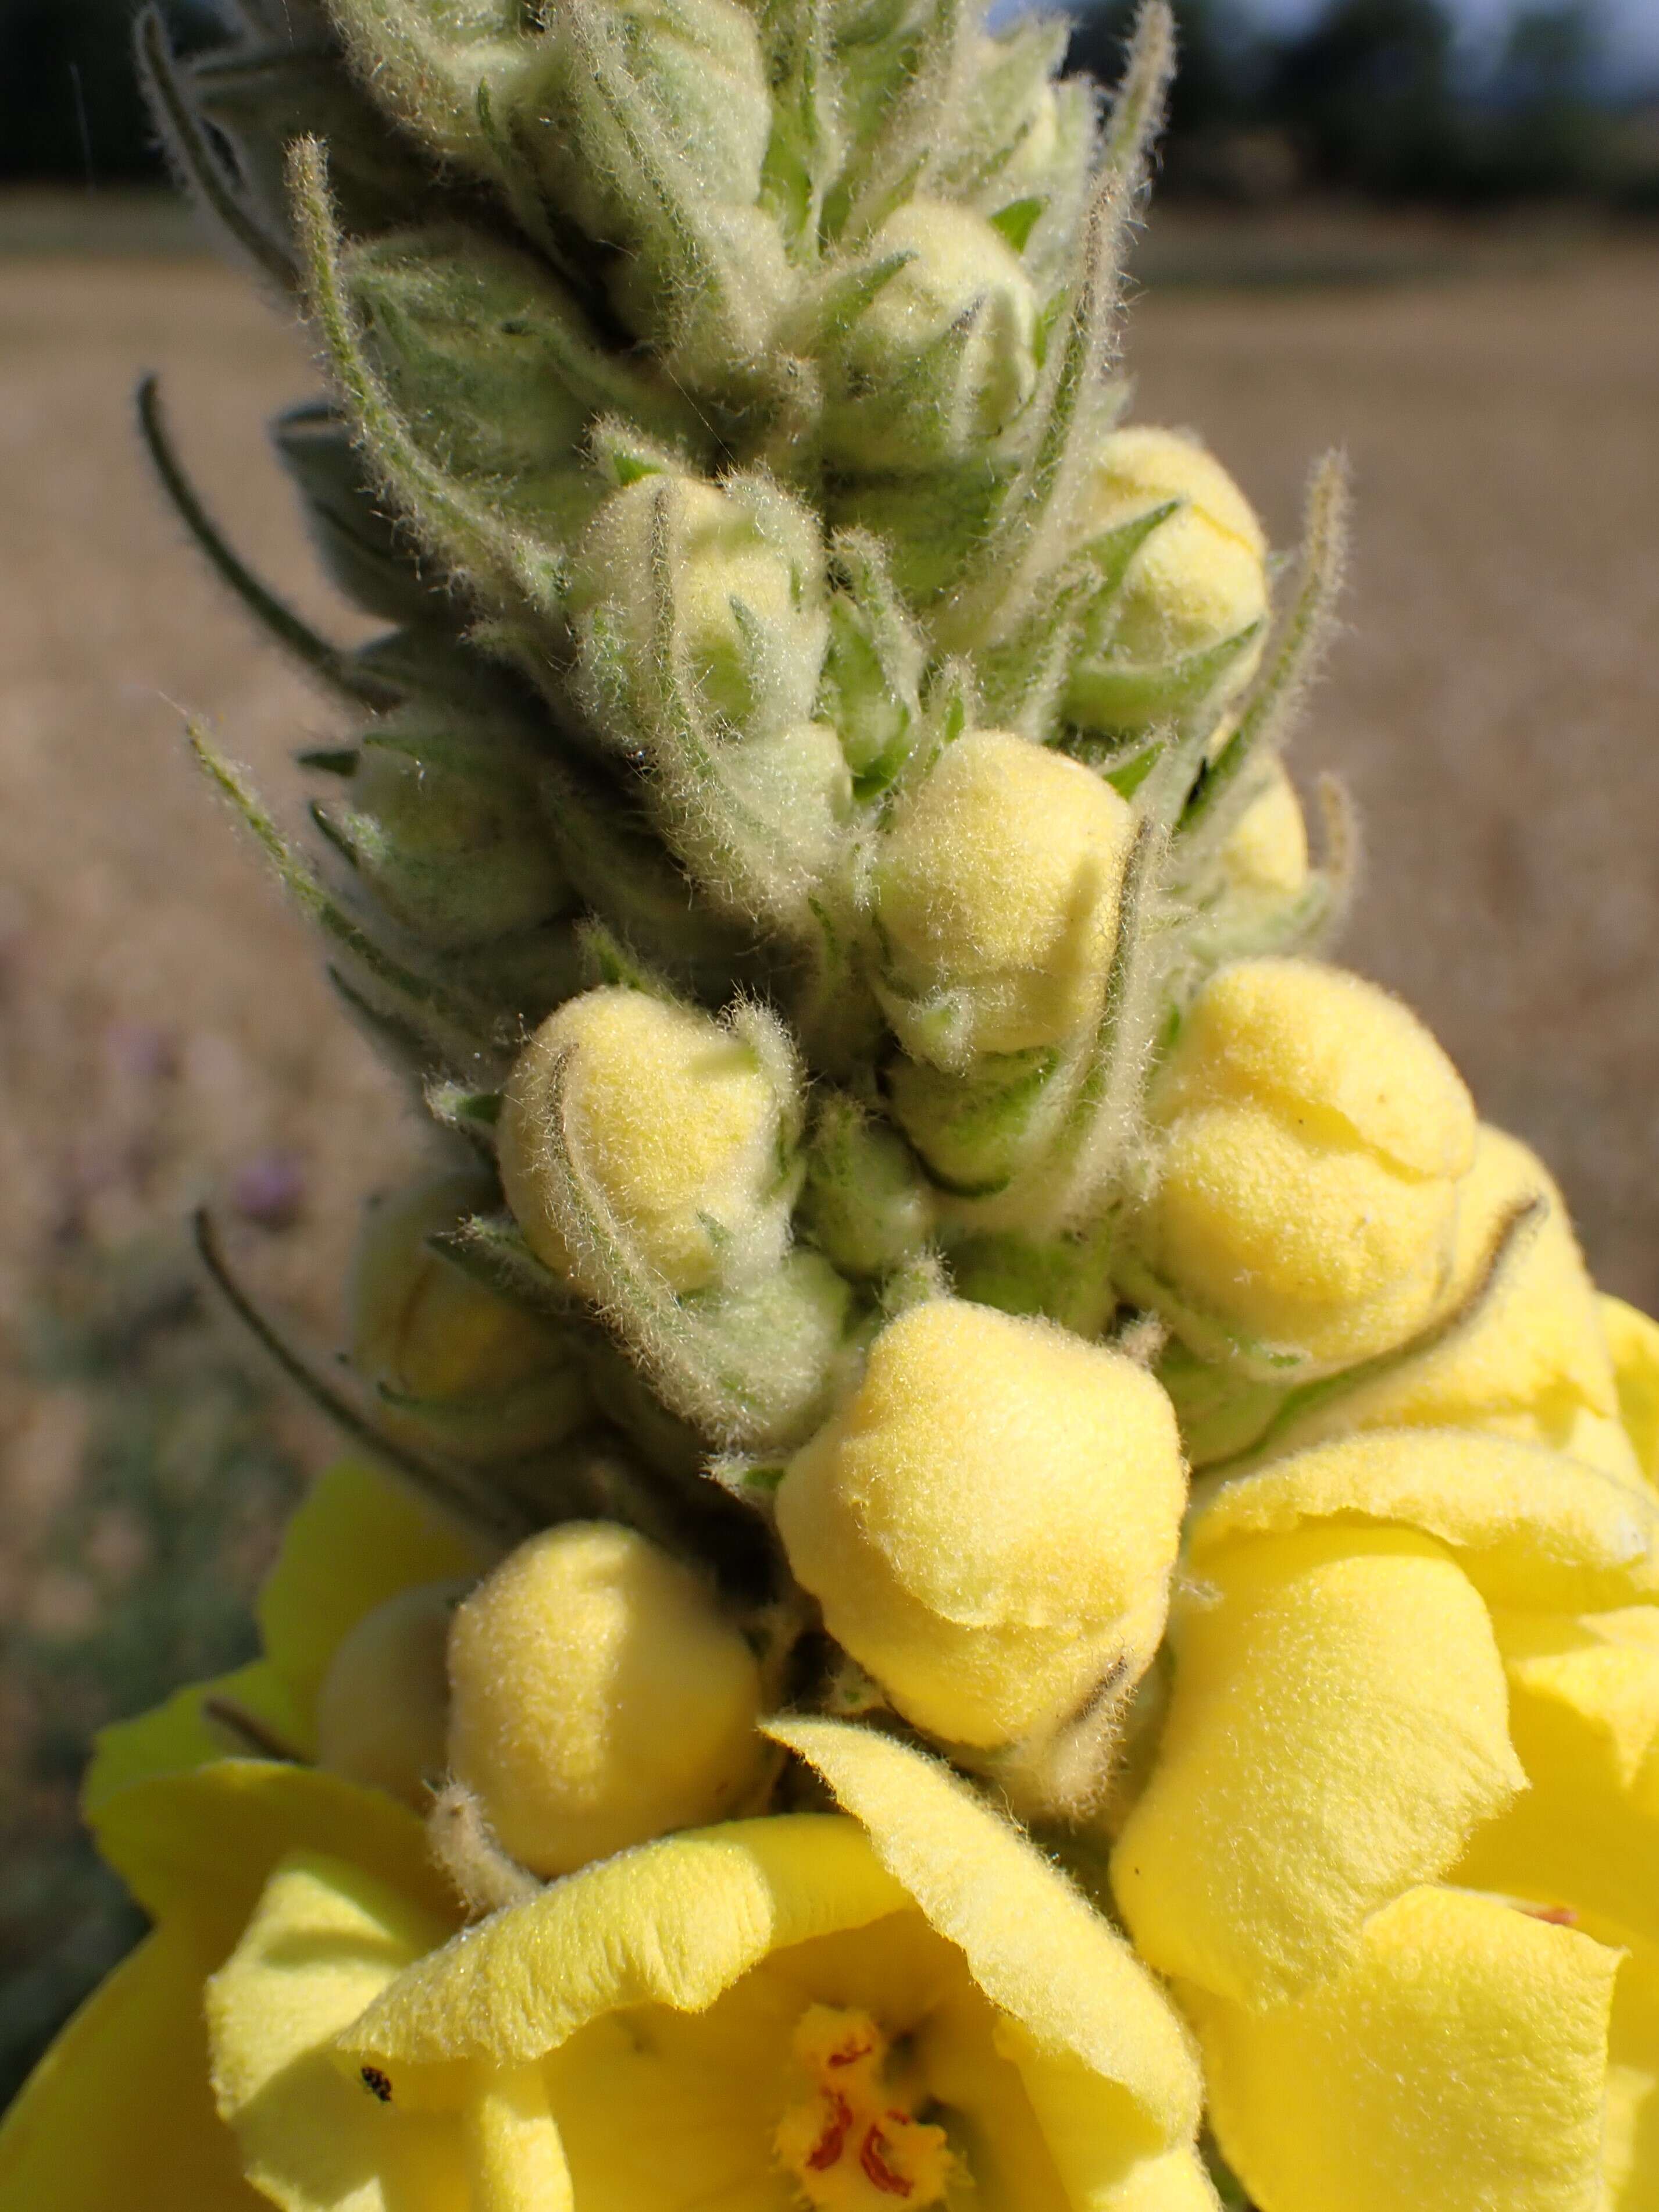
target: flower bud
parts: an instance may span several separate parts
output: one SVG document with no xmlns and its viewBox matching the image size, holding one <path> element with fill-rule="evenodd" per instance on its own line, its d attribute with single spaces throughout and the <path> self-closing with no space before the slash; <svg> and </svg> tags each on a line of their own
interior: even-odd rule
<svg viewBox="0 0 1659 2212">
<path fill-rule="evenodd" d="M 752 1042 L 705 1015 L 622 987 L 603 987 L 568 1002 L 542 1025 L 516 1062 L 506 1087 L 498 1133 L 500 1172 L 508 1202 L 531 1249 L 551 1267 L 584 1290 L 593 1281 L 585 1244 L 594 1233 L 569 1202 L 571 1182 L 594 1194 L 643 1260 L 678 1294 L 760 1279 L 778 1265 L 786 1244 L 794 1179 L 788 1164 L 796 1107 Z"/>
<path fill-rule="evenodd" d="M 1020 261 L 992 224 L 970 210 L 943 201 L 917 198 L 902 204 L 877 228 L 869 246 L 871 262 L 908 256 L 840 336 L 828 355 L 830 385 L 824 420 L 825 450 L 833 461 L 860 474 L 928 468 L 978 451 L 1002 435 L 1035 390 L 1038 300 Z"/>
<path fill-rule="evenodd" d="M 449 1692 L 445 1654 L 451 1615 L 467 1585 L 445 1582 L 415 1585 L 398 1592 L 360 1620 L 337 1648 L 318 1690 L 315 1719 L 318 1760 L 323 1766 L 360 1784 L 384 1790 L 423 1810 L 432 1786 L 446 1771 Z"/>
<path fill-rule="evenodd" d="M 662 617 L 669 614 L 690 684 L 703 708 L 730 731 L 764 732 L 810 721 L 827 638 L 822 549 L 810 518 L 778 495 L 762 495 L 749 483 L 726 489 L 688 477 L 653 472 L 610 493 L 577 547 L 566 604 L 578 639 L 580 681 L 603 727 L 606 702 L 619 703 L 626 719 L 649 730 L 675 712 L 663 690 Z"/>
<path fill-rule="evenodd" d="M 665 6 L 657 0 L 609 0 L 596 14 L 621 51 L 637 103 L 687 165 L 709 204 L 722 208 L 754 208 L 773 120 L 765 64 L 754 13 L 734 0 L 694 0 L 694 5 Z M 526 63 L 503 100 L 503 114 L 517 124 L 536 172 L 559 205 L 595 240 L 649 250 L 661 216 L 645 192 L 634 149 L 593 88 L 586 58 L 550 10 L 550 32 L 538 43 L 526 42 Z"/>
<path fill-rule="evenodd" d="M 501 1846 L 535 1873 L 551 1878 L 673 1829 L 716 1821 L 730 1814 L 757 1782 L 766 1750 L 755 1729 L 762 1691 L 756 1656 L 697 1575 L 634 1532 L 610 1523 L 582 1522 L 546 1530 L 518 1547 L 456 1612 L 449 1638 L 449 1761 L 457 1779 L 475 1794 Z"/>
<path fill-rule="evenodd" d="M 1446 1283 L 1462 1180 L 1474 1163 L 1475 1121 L 1468 1092 L 1442 1050 L 1415 1017 L 1376 987 L 1334 968 L 1289 958 L 1242 961 L 1214 975 L 1194 1001 L 1148 1102 L 1159 1137 L 1155 1186 L 1129 1229 L 1133 1249 L 1119 1256 L 1118 1273 L 1129 1296 L 1163 1312 L 1194 1351 L 1268 1380 L 1338 1369 L 1399 1346 L 1427 1322 Z"/>
<path fill-rule="evenodd" d="M 1636 1309 L 1612 1296 L 1603 1295 L 1597 1301 L 1603 1331 L 1613 1363 L 1620 1419 L 1643 1475 L 1650 1483 L 1659 1487 L 1659 1324 Z"/>
<path fill-rule="evenodd" d="M 433 580 L 422 576 L 412 539 L 398 529 L 347 423 L 331 406 L 312 403 L 291 410 L 277 419 L 271 432 L 275 451 L 301 495 L 314 544 L 331 580 L 368 612 L 399 624 L 442 617 L 447 611 Z"/>
<path fill-rule="evenodd" d="M 1106 1686 L 1124 1695 L 1144 1670 L 1160 1637 L 1186 1487 L 1173 1414 L 1158 1385 L 1128 1358 L 1045 1324 L 948 1298 L 912 1307 L 876 1338 L 863 1381 L 842 1408 L 793 1459 L 777 1494 L 778 1522 L 793 1573 L 820 1602 L 828 1629 L 914 1724 L 948 1741 L 987 1748 L 1060 1724 Z"/>
<path fill-rule="evenodd" d="M 853 1277 L 875 1278 L 888 1273 L 926 1247 L 933 1229 L 933 1197 L 911 1151 L 892 1128 L 871 1118 L 851 1098 L 832 1097 L 820 1112 L 808 1152 L 802 1206 L 802 1226 L 842 1273 Z"/>
<path fill-rule="evenodd" d="M 899 804 L 881 842 L 873 878 L 873 914 L 886 955 L 882 1006 L 907 1054 L 944 1068 L 960 1068 L 982 1054 L 1017 1052 L 1066 1042 L 1098 1018 L 1116 942 L 1121 885 L 1135 828 L 1132 807 L 1091 769 L 1003 730 L 973 730 L 950 744 L 918 787 Z"/>
<path fill-rule="evenodd" d="M 1239 691 L 1258 664 L 1269 606 L 1265 538 L 1256 517 L 1226 470 L 1195 441 L 1171 430 L 1135 427 L 1107 435 L 1080 489 L 1069 532 L 1077 549 L 1135 526 L 1174 501 L 1174 511 L 1152 526 L 1117 580 L 1103 590 L 1088 618 L 1066 697 L 1066 712 L 1085 728 L 1135 729 L 1160 720 L 1205 696 L 1220 701 Z"/>
<path fill-rule="evenodd" d="M 368 1215 L 356 1255 L 351 1291 L 353 1365 L 378 1396 L 380 1422 L 391 1434 L 419 1445 L 435 1443 L 459 1458 L 481 1461 L 516 1455 L 560 1441 L 586 1417 L 589 1402 L 572 1347 L 547 1324 L 494 1294 L 433 1249 L 428 1239 L 457 1227 L 471 1213 L 494 1211 L 500 1202 L 489 1177 L 465 1170 L 426 1179 L 374 1208 Z"/>
<path fill-rule="evenodd" d="M 378 725 L 366 738 L 350 785 L 350 805 L 324 821 L 334 827 L 377 903 L 399 925 L 438 949 L 460 951 L 537 928 L 572 904 L 571 891 L 536 811 L 536 760 L 505 730 L 480 724 L 475 729 L 428 710 L 406 710 Z"/>
<path fill-rule="evenodd" d="M 1281 897 L 1294 895 L 1305 886 L 1309 874 L 1309 852 L 1305 821 L 1293 784 L 1281 763 L 1271 762 L 1255 796 L 1250 799 L 1220 848 L 1219 856 L 1224 878 L 1232 890 L 1251 896 Z"/>
<path fill-rule="evenodd" d="M 544 264 L 469 231 L 436 229 L 392 234 L 349 249 L 344 267 L 348 288 L 366 325 L 371 355 L 391 398 L 430 458 L 550 539 L 564 541 L 579 529 L 602 495 L 602 481 L 587 465 L 582 441 L 590 421 L 606 408 L 621 407 L 663 435 L 693 425 L 645 372 L 609 358 Z"/>
</svg>

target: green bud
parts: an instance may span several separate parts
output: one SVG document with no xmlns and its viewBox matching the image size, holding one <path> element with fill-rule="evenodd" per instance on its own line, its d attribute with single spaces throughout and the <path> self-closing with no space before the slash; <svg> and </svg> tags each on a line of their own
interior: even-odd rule
<svg viewBox="0 0 1659 2212">
<path fill-rule="evenodd" d="M 1132 807 L 1093 770 L 1007 731 L 972 730 L 947 747 L 924 779 L 899 800 L 881 838 L 872 874 L 872 913 L 883 951 L 878 992 L 889 1020 L 910 1057 L 957 1072 L 984 1054 L 1006 1054 L 1067 1043 L 1098 1019 L 1117 938 L 1120 889 L 1135 828 Z"/>
<path fill-rule="evenodd" d="M 606 497 L 576 550 L 566 603 L 578 641 L 578 684 L 602 728 L 614 704 L 645 731 L 682 716 L 673 696 L 680 667 L 696 706 L 727 732 L 771 732 L 811 720 L 827 638 L 824 558 L 811 515 L 760 479 L 737 479 L 724 488 L 687 476 L 654 473 L 625 485 Z"/>
<path fill-rule="evenodd" d="M 876 230 L 868 248 L 872 264 L 899 264 L 827 355 L 829 394 L 824 418 L 824 448 L 833 463 L 862 475 L 929 467 L 983 451 L 1012 423 L 1035 389 L 1038 299 L 1016 254 L 984 216 L 944 201 L 916 198 L 898 208 Z"/>
<path fill-rule="evenodd" d="M 996 1198 L 1044 1158 L 1058 1135 L 1074 1085 L 1075 1061 L 1052 1048 L 984 1056 L 965 1074 L 952 1073 L 908 1058 L 894 1058 L 883 1075 L 890 1109 L 936 1184 L 961 1199 Z"/>
<path fill-rule="evenodd" d="M 507 1303 L 445 1258 L 428 1240 L 500 1204 L 492 1180 L 477 1171 L 453 1171 L 427 1179 L 372 1207 L 366 1219 L 354 1267 L 350 1297 L 353 1365 L 378 1398 L 382 1425 L 395 1437 L 476 1462 L 523 1455 L 562 1440 L 589 1416 L 588 1395 L 570 1341 L 518 1305 Z"/>
<path fill-rule="evenodd" d="M 475 232 L 442 228 L 397 234 L 347 251 L 345 280 L 365 324 L 371 358 L 415 437 L 439 467 L 481 489 L 514 518 L 556 544 L 576 534 L 602 495 L 602 483 L 586 461 L 584 434 L 596 415 L 615 407 L 669 436 L 695 426 L 643 370 L 607 354 L 545 265 L 507 246 L 481 240 Z"/>
<path fill-rule="evenodd" d="M 857 527 L 884 543 L 894 583 L 911 604 L 922 608 L 938 599 L 957 579 L 975 547 L 983 540 L 1008 471 L 992 461 L 977 459 L 912 477 L 883 477 L 831 485 L 826 499 L 829 514 L 838 526 Z"/>
<path fill-rule="evenodd" d="M 436 579 L 423 579 L 412 541 L 389 514 L 347 423 L 328 405 L 310 404 L 280 416 L 272 431 L 276 452 L 300 493 L 313 538 L 332 580 L 363 609 L 397 624 L 443 618 L 449 610 Z"/>
<path fill-rule="evenodd" d="M 1109 578 L 1087 622 L 1064 705 L 1071 719 L 1086 728 L 1141 728 L 1204 699 L 1219 706 L 1244 686 L 1259 662 L 1269 609 L 1266 543 L 1259 522 L 1232 478 L 1198 443 L 1173 431 L 1137 427 L 1112 432 L 1101 442 L 1080 489 L 1070 520 L 1071 541 L 1081 549 L 1177 501 L 1138 545 L 1122 572 Z"/>
<path fill-rule="evenodd" d="M 329 817 L 376 902 L 402 926 L 435 947 L 457 951 L 530 931 L 571 904 L 570 890 L 536 809 L 536 757 L 510 731 L 423 708 L 408 708 L 386 718 L 366 739 L 350 787 L 350 806 Z"/>
<path fill-rule="evenodd" d="M 806 1175 L 799 1215 L 802 1226 L 842 1273 L 857 1279 L 887 1275 L 927 1247 L 933 1231 L 934 1199 L 910 1149 L 892 1128 L 873 1119 L 855 1100 L 833 1093 L 820 1106 L 806 1152 Z"/>
</svg>

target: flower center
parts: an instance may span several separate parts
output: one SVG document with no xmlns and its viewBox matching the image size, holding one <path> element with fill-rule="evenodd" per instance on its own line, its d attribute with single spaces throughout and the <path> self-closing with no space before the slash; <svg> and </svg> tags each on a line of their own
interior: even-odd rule
<svg viewBox="0 0 1659 2212">
<path fill-rule="evenodd" d="M 900 2095 L 884 2078 L 889 2042 L 871 2016 L 862 2010 L 814 2004 L 801 2016 L 791 2041 L 794 2057 L 814 2084 L 808 2094 L 787 2109 L 775 2135 L 775 2151 L 814 2212 L 913 2212 L 942 2203 L 954 2163 L 943 2129 L 917 2122 Z"/>
</svg>

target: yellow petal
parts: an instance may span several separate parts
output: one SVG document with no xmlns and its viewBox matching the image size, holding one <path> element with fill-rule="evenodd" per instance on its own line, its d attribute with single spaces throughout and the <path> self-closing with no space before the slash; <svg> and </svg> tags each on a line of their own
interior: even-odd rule
<svg viewBox="0 0 1659 2212">
<path fill-rule="evenodd" d="M 1617 1298 L 1603 1296 L 1600 1301 L 1601 1321 L 1613 1359 L 1620 1417 L 1643 1472 L 1650 1481 L 1659 1482 L 1659 1323 Z"/>
<path fill-rule="evenodd" d="M 1305 1523 L 1353 1519 L 1416 1528 L 1453 1549 L 1469 1579 L 1493 1602 L 1564 1610 L 1617 1606 L 1659 1589 L 1655 1559 L 1659 1519 L 1646 1500 L 1612 1478 L 1536 1446 L 1465 1431 L 1406 1429 L 1355 1435 L 1196 1489 L 1189 1549 L 1194 1572 L 1207 1576 L 1226 1547 L 1240 1540 L 1282 1534 Z"/>
<path fill-rule="evenodd" d="M 298 1856 L 274 1874 L 236 1950 L 206 1987 L 214 2086 L 221 2113 L 235 2131 L 251 2180 L 288 2212 L 472 2212 L 460 2132 L 451 2124 L 382 2100 L 373 2083 L 343 2074 L 331 2058 L 329 2038 L 348 2026 L 407 1964 L 443 1939 L 448 1924 L 423 1913 L 397 1890 L 344 1862 Z"/>
<path fill-rule="evenodd" d="M 1111 1862 L 1114 1892 L 1136 1945 L 1153 1965 L 1247 2006 L 1271 2005 L 1342 1966 L 1369 1915 L 1410 1883 L 1436 1879 L 1455 1863 L 1476 1824 L 1500 1810 L 1525 1779 L 1508 1741 L 1505 1680 L 1487 1612 L 1468 1580 L 1438 1544 L 1412 1531 L 1317 1526 L 1226 1552 L 1203 1564 L 1210 1586 L 1184 1604 L 1175 1637 L 1175 1683 L 1160 1754 L 1145 1792 L 1128 1817 Z"/>
<path fill-rule="evenodd" d="M 1204 2049 L 1213 2123 L 1223 2154 L 1256 2200 L 1275 2212 L 1601 2212 L 1601 2137 L 1609 2014 L 1620 1954 L 1572 1929 L 1546 1924 L 1492 1899 L 1446 1889 L 1415 1888 L 1389 1905 L 1367 1924 L 1358 1955 L 1341 1976 L 1273 2013 L 1254 2014 L 1197 1990 L 1189 1999 Z"/>
<path fill-rule="evenodd" d="M 1609 2068 L 1604 2142 L 1604 2173 L 1608 2194 L 1607 2212 L 1655 2212 L 1659 2206 L 1659 1949 L 1632 1943 L 1620 1967 L 1614 1991 L 1609 2035 Z"/>
<path fill-rule="evenodd" d="M 1499 1613 L 1493 1620 L 1509 1674 L 1511 1735 L 1533 1786 L 1496 1821 L 1474 1837 L 1456 1880 L 1598 1917 L 1651 1944 L 1659 1942 L 1659 1609 L 1644 1607 L 1571 1619 Z"/>
<path fill-rule="evenodd" d="M 57 2039 L 8 2111 L 0 2134 L 0 2207 L 6 2212 L 259 2212 L 263 2202 L 245 2181 L 234 2140 L 218 2118 L 210 2095 L 201 1992 L 207 1963 L 189 1931 L 175 1926 L 154 1932 L 98 1988 Z"/>
<path fill-rule="evenodd" d="M 500 2068 L 530 2062 L 555 2049 L 587 2023 L 622 2007 L 651 2003 L 699 2013 L 773 1949 L 869 1923 L 910 1903 L 855 1822 L 830 1815 L 784 1815 L 742 1821 L 645 1845 L 569 1876 L 524 1904 L 498 1913 L 411 1968 L 355 2026 L 342 2045 L 354 2060 L 382 2064 L 420 2094 L 419 2068 L 475 2057 Z"/>
<path fill-rule="evenodd" d="M 298 1708 L 309 1717 L 329 1662 L 344 1637 L 366 1613 L 407 1587 L 423 1583 L 474 1579 L 492 1564 L 497 1552 L 372 1462 L 342 1459 L 321 1474 L 287 1527 L 279 1558 L 261 1594 L 257 1609 L 266 1656 L 285 1681 Z"/>
<path fill-rule="evenodd" d="M 1123 1941 L 1016 1829 L 997 1816 L 940 1764 L 878 1733 L 827 1720 L 794 1718 L 770 1723 L 768 1732 L 808 1759 L 869 1834 L 881 1860 L 941 1933 L 960 1948 L 980 1988 L 1025 2033 L 1013 2054 L 1067 2181 L 1092 2161 L 1121 2160 L 1127 2114 L 1100 2090 L 1118 2084 L 1149 2126 L 1128 2130 L 1143 2151 L 1190 2139 L 1197 2124 L 1200 2084 L 1188 2041 L 1162 1993 Z"/>
<path fill-rule="evenodd" d="M 572 2212 L 574 2202 L 569 2168 L 560 2136 L 548 2105 L 546 2085 L 540 2067 L 532 2064 L 488 2079 L 469 2107 L 466 2117 L 466 2139 L 475 2212 Z"/>
<path fill-rule="evenodd" d="M 91 1820 L 109 1796 L 136 1782 L 199 1765 L 247 1748 L 233 1730 L 212 1717 L 209 1708 L 219 1703 L 271 1739 L 297 1752 L 302 1750 L 311 1732 L 309 1714 L 297 1705 L 285 1681 L 267 1660 L 258 1659 L 226 1675 L 182 1688 L 160 1705 L 132 1719 L 115 1723 L 98 1732 L 82 1788 L 82 1812 Z"/>
<path fill-rule="evenodd" d="M 159 1921 L 178 1920 L 197 1930 L 211 1960 L 224 1956 L 245 1924 L 272 1869 L 292 1850 L 304 1850 L 337 1854 L 382 1876 L 452 1926 L 456 1917 L 451 1900 L 427 1856 L 424 1826 L 414 1814 L 385 1795 L 316 1770 L 267 1761 L 223 1759 L 192 1770 L 153 1777 L 107 1796 L 91 1821 L 100 1850 L 146 1910 Z"/>
</svg>

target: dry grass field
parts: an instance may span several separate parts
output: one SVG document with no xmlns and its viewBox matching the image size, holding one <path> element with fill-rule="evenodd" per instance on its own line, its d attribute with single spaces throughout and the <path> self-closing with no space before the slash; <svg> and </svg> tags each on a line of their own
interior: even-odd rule
<svg viewBox="0 0 1659 2212">
<path fill-rule="evenodd" d="M 336 728 L 335 712 L 262 644 L 199 564 L 149 483 L 130 423 L 136 374 L 159 370 L 173 426 L 214 506 L 246 552 L 315 619 L 348 635 L 350 620 L 311 575 L 300 526 L 257 437 L 262 417 L 314 385 L 302 340 L 242 284 L 143 218 L 103 228 L 104 253 L 88 253 L 76 218 L 50 206 L 0 228 L 0 1778 L 21 1780 L 0 1824 L 0 2082 L 131 1931 L 118 1900 L 73 1849 L 73 1779 L 88 1725 L 232 1642 L 286 1479 L 257 1444 L 267 1414 L 218 1354 L 175 1328 L 182 1218 L 194 1200 L 215 1196 L 253 1279 L 319 1341 L 329 1339 L 359 1195 L 403 1171 L 420 1141 L 415 1121 L 330 998 L 308 939 L 184 758 L 181 710 L 201 712 L 295 815 L 290 750 Z M 1148 283 L 1128 346 L 1141 418 L 1200 425 L 1288 545 L 1310 459 L 1335 443 L 1352 456 L 1359 520 L 1345 630 L 1293 761 L 1302 776 L 1335 770 L 1360 801 L 1368 854 L 1347 953 L 1426 1012 L 1469 1076 L 1486 1113 L 1527 1134 L 1556 1164 L 1601 1279 L 1659 1306 L 1659 254 L 1634 243 L 1447 256 L 1432 240 L 1285 240 L 1193 238 L 1154 222 L 1146 268 L 1244 272 L 1248 285 Z M 82 1316 L 44 1363 L 30 1311 L 64 1300 Z M 87 1374 L 115 1382 L 116 1412 L 88 1410 Z M 1268 283 L 1341 269 L 1382 282 Z"/>
</svg>

